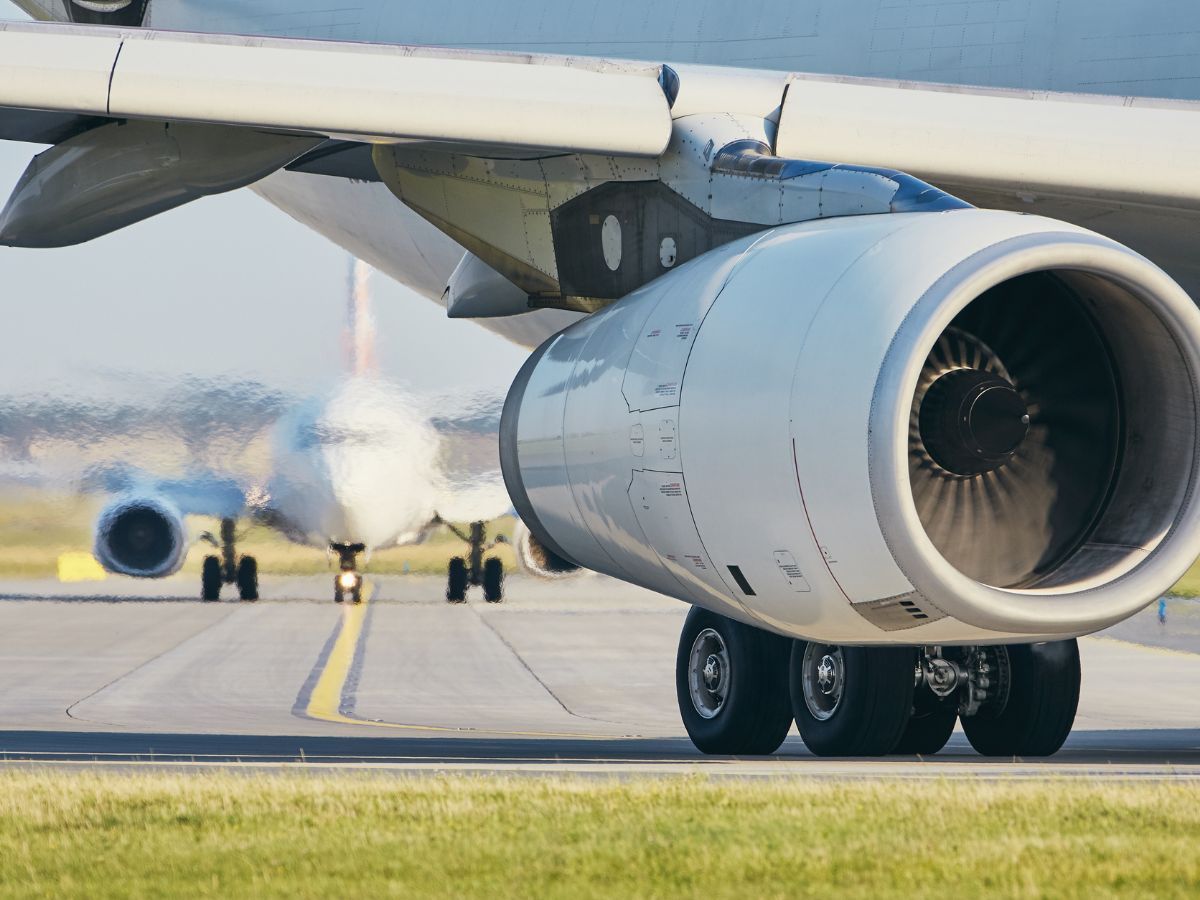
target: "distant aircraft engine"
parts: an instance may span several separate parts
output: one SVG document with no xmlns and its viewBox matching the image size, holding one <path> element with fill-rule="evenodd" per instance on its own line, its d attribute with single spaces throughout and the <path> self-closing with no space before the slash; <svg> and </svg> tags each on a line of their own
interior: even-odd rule
<svg viewBox="0 0 1200 900">
<path fill-rule="evenodd" d="M 1200 422 L 1200 312 L 1180 287 L 1141 255 L 1089 231 L 1038 217 L 974 209 L 836 219 L 773 229 L 710 252 L 552 338 L 529 359 L 509 394 L 501 430 L 501 462 L 516 508 L 537 542 L 556 556 L 749 623 L 834 644 L 972 644 L 1060 637 L 1091 632 L 1127 617 L 1170 588 L 1200 553 L 1198 426 Z"/>
<path fill-rule="evenodd" d="M 142 578 L 160 578 L 175 574 L 182 566 L 188 549 L 183 516 L 170 504 L 160 498 L 126 497 L 116 500 L 103 511 L 96 526 L 94 548 L 96 558 L 107 571 L 117 574 Z"/>
<path fill-rule="evenodd" d="M 523 572 L 540 578 L 553 579 L 580 574 L 581 570 L 579 566 L 557 555 L 542 544 L 522 522 L 518 521 L 513 536 L 513 545 L 518 564 Z"/>
</svg>

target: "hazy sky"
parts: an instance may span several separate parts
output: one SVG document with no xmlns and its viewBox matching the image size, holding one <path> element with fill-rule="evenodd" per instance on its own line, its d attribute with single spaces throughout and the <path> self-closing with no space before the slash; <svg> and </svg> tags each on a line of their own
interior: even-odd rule
<svg viewBox="0 0 1200 900">
<path fill-rule="evenodd" d="M 7 339 L 0 357 L 0 390 L 5 394 L 72 392 L 135 395 L 150 381 L 173 381 L 183 376 L 247 378 L 290 390 L 308 390 L 329 382 L 341 371 L 349 259 L 344 252 L 246 190 L 200 201 L 77 248 L 38 251 L 0 248 L 0 309 L 4 310 Z M 467 387 L 506 389 L 527 353 L 469 322 L 447 320 L 442 309 L 378 273 L 373 277 L 380 369 L 424 392 Z M 0 142 L 1 203 L 39 146 Z M 21 18 L 20 12 L 5 6 L 0 18 Z"/>
</svg>

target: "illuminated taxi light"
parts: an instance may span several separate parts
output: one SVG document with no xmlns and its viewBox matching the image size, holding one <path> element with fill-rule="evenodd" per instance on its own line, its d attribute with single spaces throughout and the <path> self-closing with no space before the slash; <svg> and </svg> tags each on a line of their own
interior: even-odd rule
<svg viewBox="0 0 1200 900">
<path fill-rule="evenodd" d="M 344 589 L 353 589 L 358 584 L 358 577 L 356 573 L 352 572 L 343 572 L 339 577 L 340 586 Z"/>
</svg>

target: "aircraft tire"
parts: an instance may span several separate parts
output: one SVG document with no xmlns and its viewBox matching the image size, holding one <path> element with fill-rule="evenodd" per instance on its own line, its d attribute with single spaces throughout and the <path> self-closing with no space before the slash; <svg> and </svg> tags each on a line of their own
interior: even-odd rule
<svg viewBox="0 0 1200 900">
<path fill-rule="evenodd" d="M 956 706 L 943 702 L 926 711 L 916 710 L 910 718 L 897 746 L 891 751 L 893 755 L 915 755 L 926 756 L 935 754 L 941 751 L 949 740 L 958 719 Z"/>
<path fill-rule="evenodd" d="M 465 602 L 469 581 L 469 574 L 465 560 L 460 557 L 455 557 L 450 560 L 448 568 L 448 582 L 446 596 L 447 601 L 451 603 L 460 603 Z"/>
<path fill-rule="evenodd" d="M 209 602 L 219 601 L 221 587 L 223 583 L 221 560 L 215 556 L 206 556 L 203 562 L 202 569 L 202 600 Z"/>
<path fill-rule="evenodd" d="M 256 558 L 252 556 L 243 556 L 239 563 L 236 575 L 236 580 L 240 599 L 244 601 L 257 601 L 259 597 L 258 576 L 258 567 Z"/>
<path fill-rule="evenodd" d="M 821 757 L 871 757 L 888 755 L 897 747 L 910 720 L 914 689 L 914 650 L 904 647 L 840 647 L 796 640 L 791 653 L 789 678 L 792 707 L 799 733 L 811 752 Z"/>
<path fill-rule="evenodd" d="M 997 712 L 985 708 L 977 715 L 963 719 L 964 732 L 974 749 L 985 757 L 1049 757 L 1059 750 L 1071 732 L 1078 707 L 1081 678 L 1080 660 L 1077 640 L 1010 646 L 1000 648 L 1007 654 L 1009 687 L 1006 700 Z"/>
<path fill-rule="evenodd" d="M 685 728 L 697 748 L 703 753 L 719 755 L 770 755 L 784 742 L 793 720 L 786 687 L 789 640 L 693 606 L 685 622 L 679 642 L 676 663 L 677 700 Z"/>
<path fill-rule="evenodd" d="M 482 580 L 485 599 L 488 603 L 497 604 L 503 602 L 504 576 L 504 569 L 502 560 L 495 557 L 490 557 L 484 563 Z"/>
</svg>

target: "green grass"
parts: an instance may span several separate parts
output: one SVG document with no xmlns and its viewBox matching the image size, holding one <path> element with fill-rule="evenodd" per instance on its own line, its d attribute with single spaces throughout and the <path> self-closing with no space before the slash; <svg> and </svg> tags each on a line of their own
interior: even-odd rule
<svg viewBox="0 0 1200 900">
<path fill-rule="evenodd" d="M 1172 591 L 1175 595 L 1189 597 L 1200 597 L 1200 560 L 1185 574 Z"/>
<path fill-rule="evenodd" d="M 221 897 L 738 897 L 1175 897 L 1195 896 L 1200 884 L 1200 787 L 1188 784 L 986 783 L 832 783 L 678 780 L 620 782 L 565 779 L 390 779 L 362 776 L 125 775 L 0 771 L 0 896 L 88 897 L 178 896 Z"/>
</svg>

